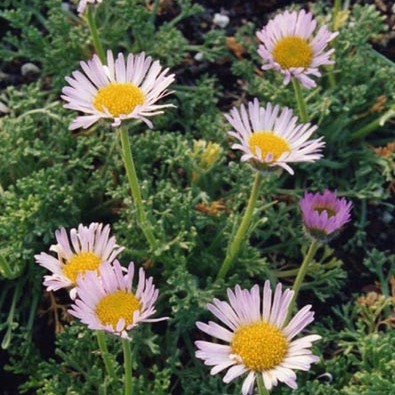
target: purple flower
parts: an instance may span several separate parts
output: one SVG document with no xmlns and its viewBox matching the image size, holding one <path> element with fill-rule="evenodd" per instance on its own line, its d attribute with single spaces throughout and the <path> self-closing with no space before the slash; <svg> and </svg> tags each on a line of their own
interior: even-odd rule
<svg viewBox="0 0 395 395">
<path fill-rule="evenodd" d="M 346 223 L 350 221 L 350 214 L 352 206 L 352 203 L 347 201 L 345 198 L 338 198 L 336 192 L 332 192 L 327 189 L 323 194 L 319 193 L 313 193 L 305 192 L 304 196 L 300 201 L 300 205 L 302 212 L 303 222 L 306 230 L 314 239 L 322 241 L 327 241 L 335 236 Z"/>
</svg>

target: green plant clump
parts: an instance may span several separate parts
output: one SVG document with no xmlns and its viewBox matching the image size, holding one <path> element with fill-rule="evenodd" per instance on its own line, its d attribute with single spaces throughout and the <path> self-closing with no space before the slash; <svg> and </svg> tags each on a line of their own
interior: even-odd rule
<svg viewBox="0 0 395 395">
<path fill-rule="evenodd" d="M 48 292 L 42 284 L 49 271 L 38 265 L 34 257 L 44 251 L 56 257 L 50 246 L 56 244 L 55 232 L 62 227 L 69 229 L 96 222 L 110 225 L 119 245 L 125 247 L 118 258 L 125 267 L 133 260 L 137 268 L 143 267 L 160 292 L 154 317 L 168 317 L 157 323 L 139 325 L 130 331 L 132 351 L 131 364 L 133 390 L 128 395 L 198 395 L 242 393 L 242 378 L 224 384 L 222 372 L 211 376 L 209 367 L 196 357 L 196 341 L 212 339 L 197 328 L 196 322 L 216 321 L 206 307 L 215 298 L 225 301 L 227 288 L 262 286 L 266 280 L 292 288 L 311 241 L 302 223 L 299 201 L 305 191 L 323 192 L 327 187 L 353 203 L 351 218 L 337 237 L 319 245 L 308 265 L 295 306 L 313 305 L 316 319 L 307 332 L 321 335 L 311 351 L 321 359 L 306 372 L 297 372 L 297 389 L 293 390 L 282 383 L 269 392 L 275 395 L 395 395 L 393 351 L 395 347 L 394 325 L 395 271 L 393 243 L 395 208 L 395 149 L 393 132 L 395 111 L 395 63 L 372 48 L 387 36 L 385 19 L 373 5 L 361 4 L 340 8 L 337 0 L 331 9 L 325 1 L 309 5 L 318 23 L 340 33 L 331 43 L 335 64 L 322 67 L 315 89 L 302 89 L 310 123 L 318 126 L 315 136 L 326 142 L 322 158 L 313 163 L 296 163 L 294 176 L 277 170 L 264 175 L 240 247 L 225 276 L 220 276 L 222 264 L 231 254 L 231 244 L 242 224 L 256 172 L 250 162 L 240 162 L 240 151 L 231 149 L 236 140 L 226 133 L 233 129 L 223 114 L 255 98 L 297 110 L 299 104 L 290 85 L 283 85 L 283 75 L 272 70 L 262 71 L 256 32 L 280 9 L 264 8 L 265 12 L 243 20 L 231 19 L 227 28 L 215 23 L 204 2 L 185 0 L 160 1 L 126 0 L 104 0 L 99 4 L 88 3 L 86 12 L 77 15 L 77 1 L 44 0 L 4 0 L 0 5 L 0 18 L 4 32 L 0 42 L 0 112 L 0 386 L 0 393 L 38 395 L 123 395 L 124 351 L 117 336 L 104 335 L 115 377 L 110 375 L 94 332 L 68 312 L 73 301 L 66 289 Z M 151 120 L 154 126 L 150 130 L 144 122 L 125 122 L 130 142 L 147 220 L 156 243 L 149 244 L 138 204 L 131 190 L 124 167 L 125 153 L 121 144 L 121 128 L 112 127 L 108 119 L 102 119 L 85 129 L 68 130 L 77 112 L 64 108 L 65 80 L 98 50 L 92 35 L 92 19 L 104 50 L 136 54 L 143 51 L 176 76 L 163 103 L 171 105 Z M 27 75 L 19 71 L 29 62 L 37 68 Z"/>
</svg>

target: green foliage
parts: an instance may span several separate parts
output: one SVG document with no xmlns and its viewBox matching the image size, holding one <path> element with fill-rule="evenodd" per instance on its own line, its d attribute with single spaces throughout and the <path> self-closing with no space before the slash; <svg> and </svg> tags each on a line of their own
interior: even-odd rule
<svg viewBox="0 0 395 395">
<path fill-rule="evenodd" d="M 156 307 L 158 316 L 169 316 L 169 321 L 137 327 L 132 339 L 134 395 L 182 394 L 187 395 L 234 394 L 241 392 L 242 379 L 226 385 L 220 375 L 210 376 L 209 368 L 196 359 L 194 341 L 209 338 L 196 329 L 195 322 L 213 320 L 205 305 L 215 297 L 224 300 L 227 287 L 260 285 L 267 279 L 292 284 L 309 245 L 302 230 L 298 201 L 305 190 L 335 189 L 353 202 L 353 220 L 345 229 L 339 240 L 320 248 L 302 285 L 302 297 L 315 306 L 316 325 L 309 329 L 322 335 L 313 352 L 323 358 L 308 372 L 298 372 L 298 390 L 281 385 L 272 394 L 345 395 L 381 395 L 395 393 L 392 380 L 394 339 L 391 323 L 391 279 L 394 274 L 394 257 L 386 240 L 375 236 L 370 225 L 388 227 L 388 218 L 395 210 L 390 187 L 394 177 L 392 156 L 379 156 L 371 147 L 386 144 L 392 138 L 389 120 L 394 106 L 394 65 L 373 50 L 370 41 L 379 38 L 385 28 L 381 15 L 371 6 L 356 5 L 345 13 L 335 42 L 336 66 L 324 68 L 316 90 L 304 91 L 309 115 L 326 143 L 324 158 L 314 163 L 295 165 L 295 176 L 277 173 L 264 179 L 245 243 L 226 280 L 214 282 L 228 245 L 240 222 L 253 182 L 253 170 L 230 147 L 233 142 L 223 112 L 253 97 L 296 108 L 292 87 L 283 85 L 283 76 L 270 70 L 262 72 L 255 33 L 263 21 L 242 23 L 233 36 L 245 51 L 240 60 L 226 45 L 227 30 L 207 25 L 204 36 L 191 40 L 189 31 L 208 15 L 199 3 L 188 0 L 152 2 L 140 0 L 106 0 L 93 8 L 103 46 L 117 52 L 145 52 L 175 72 L 178 79 L 166 101 L 175 106 L 154 119 L 154 131 L 141 124 L 130 126 L 131 143 L 144 202 L 160 247 L 151 252 L 139 227 L 121 157 L 118 133 L 103 120 L 88 130 L 70 133 L 68 125 L 76 114 L 63 108 L 58 97 L 66 76 L 78 68 L 78 62 L 92 57 L 93 46 L 86 20 L 75 15 L 74 3 L 66 10 L 59 0 L 8 0 L 0 5 L 0 19 L 8 25 L 0 46 L 0 63 L 7 75 L 24 62 L 35 62 L 41 69 L 36 81 L 20 78 L 0 93 L 0 99 L 9 109 L 0 119 L 0 337 L 9 359 L 6 369 L 21 378 L 20 393 L 122 395 L 122 351 L 118 338 L 106 336 L 119 381 L 107 378 L 94 334 L 78 322 L 65 323 L 64 331 L 55 335 L 48 316 L 37 317 L 37 304 L 42 311 L 45 300 L 41 286 L 43 271 L 34 261 L 34 255 L 54 245 L 54 231 L 62 226 L 69 228 L 92 222 L 110 223 L 118 244 L 126 247 L 120 258 L 124 264 L 132 260 L 151 274 L 161 293 Z M 366 269 L 360 277 L 367 283 L 379 282 L 381 295 L 374 307 L 351 301 L 349 286 L 355 284 L 354 266 Z M 320 23 L 333 23 L 322 1 L 312 5 Z M 59 302 L 65 311 L 70 301 L 65 293 Z M 49 345 L 42 345 L 42 335 L 49 335 Z M 196 53 L 204 55 L 201 61 L 193 60 Z M 154 4 L 159 6 L 158 15 L 153 14 Z"/>
</svg>

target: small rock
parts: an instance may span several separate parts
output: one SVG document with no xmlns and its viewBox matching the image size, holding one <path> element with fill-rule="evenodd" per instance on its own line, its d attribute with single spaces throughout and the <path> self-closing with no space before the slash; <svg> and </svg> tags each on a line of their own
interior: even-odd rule
<svg viewBox="0 0 395 395">
<path fill-rule="evenodd" d="M 71 12 L 71 7 L 69 3 L 63 2 L 61 4 L 61 9 L 66 12 Z"/>
<path fill-rule="evenodd" d="M 5 114 L 10 112 L 9 108 L 4 104 L 5 103 L 0 102 L 0 113 L 4 113 Z"/>
<path fill-rule="evenodd" d="M 7 81 L 5 80 L 9 79 L 9 75 L 1 71 L 0 72 L 0 81 Z"/>
<path fill-rule="evenodd" d="M 199 52 L 195 54 L 194 59 L 199 62 L 201 62 L 204 58 L 204 54 L 200 52 Z"/>
<path fill-rule="evenodd" d="M 35 65 L 36 64 L 30 63 L 26 63 L 22 65 L 21 70 L 21 75 L 25 77 L 29 75 L 36 75 L 40 73 L 40 68 Z"/>
<path fill-rule="evenodd" d="M 217 26 L 221 28 L 224 28 L 229 24 L 230 18 L 226 15 L 218 13 L 214 14 L 213 23 Z"/>
<path fill-rule="evenodd" d="M 387 211 L 385 211 L 382 215 L 382 221 L 387 224 L 390 224 L 393 220 L 394 218 L 392 214 Z"/>
</svg>

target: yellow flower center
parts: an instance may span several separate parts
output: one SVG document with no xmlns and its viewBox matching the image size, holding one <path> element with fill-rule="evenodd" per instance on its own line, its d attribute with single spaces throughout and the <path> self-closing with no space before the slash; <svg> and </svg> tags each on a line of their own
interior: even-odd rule
<svg viewBox="0 0 395 395">
<path fill-rule="evenodd" d="M 263 161 L 270 152 L 273 156 L 272 162 L 276 160 L 285 152 L 290 152 L 291 148 L 286 140 L 270 131 L 258 131 L 251 134 L 248 144 L 251 151 L 254 155 L 257 155 L 257 146 L 261 152 L 261 157 Z"/>
<path fill-rule="evenodd" d="M 145 99 L 142 90 L 133 84 L 129 83 L 110 83 L 110 84 L 99 89 L 93 101 L 94 107 L 99 111 L 103 111 L 107 110 L 112 116 L 117 117 L 123 114 L 129 114 L 134 110 L 136 106 L 144 103 Z"/>
<path fill-rule="evenodd" d="M 129 325 L 133 323 L 133 313 L 137 310 L 141 310 L 141 303 L 135 296 L 133 293 L 119 290 L 102 298 L 96 307 L 96 314 L 103 325 L 112 325 L 114 329 L 121 318 L 125 319 L 125 326 Z"/>
<path fill-rule="evenodd" d="M 336 215 L 336 211 L 333 209 L 329 207 L 321 206 L 315 206 L 314 209 L 316 211 L 320 214 L 324 211 L 326 211 L 328 216 L 328 218 L 330 218 Z"/>
<path fill-rule="evenodd" d="M 79 273 L 83 273 L 86 271 L 92 271 L 97 270 L 102 261 L 98 256 L 91 252 L 82 252 L 75 255 L 68 261 L 64 265 L 62 270 L 64 275 L 75 285 Z"/>
<path fill-rule="evenodd" d="M 232 353 L 238 355 L 245 366 L 250 370 L 263 372 L 261 371 L 269 370 L 275 367 L 283 361 L 288 349 L 288 341 L 280 330 L 274 326 L 264 321 L 261 321 L 243 326 L 236 331 L 231 342 L 231 347 Z"/>
<path fill-rule="evenodd" d="M 279 41 L 275 46 L 273 50 L 273 57 L 275 61 L 280 65 L 282 69 L 288 69 L 292 67 L 298 68 L 299 67 L 307 68 L 311 65 L 313 57 L 313 52 L 312 48 L 308 42 L 304 39 L 300 37 L 296 36 L 289 36 L 281 39 Z"/>
</svg>

